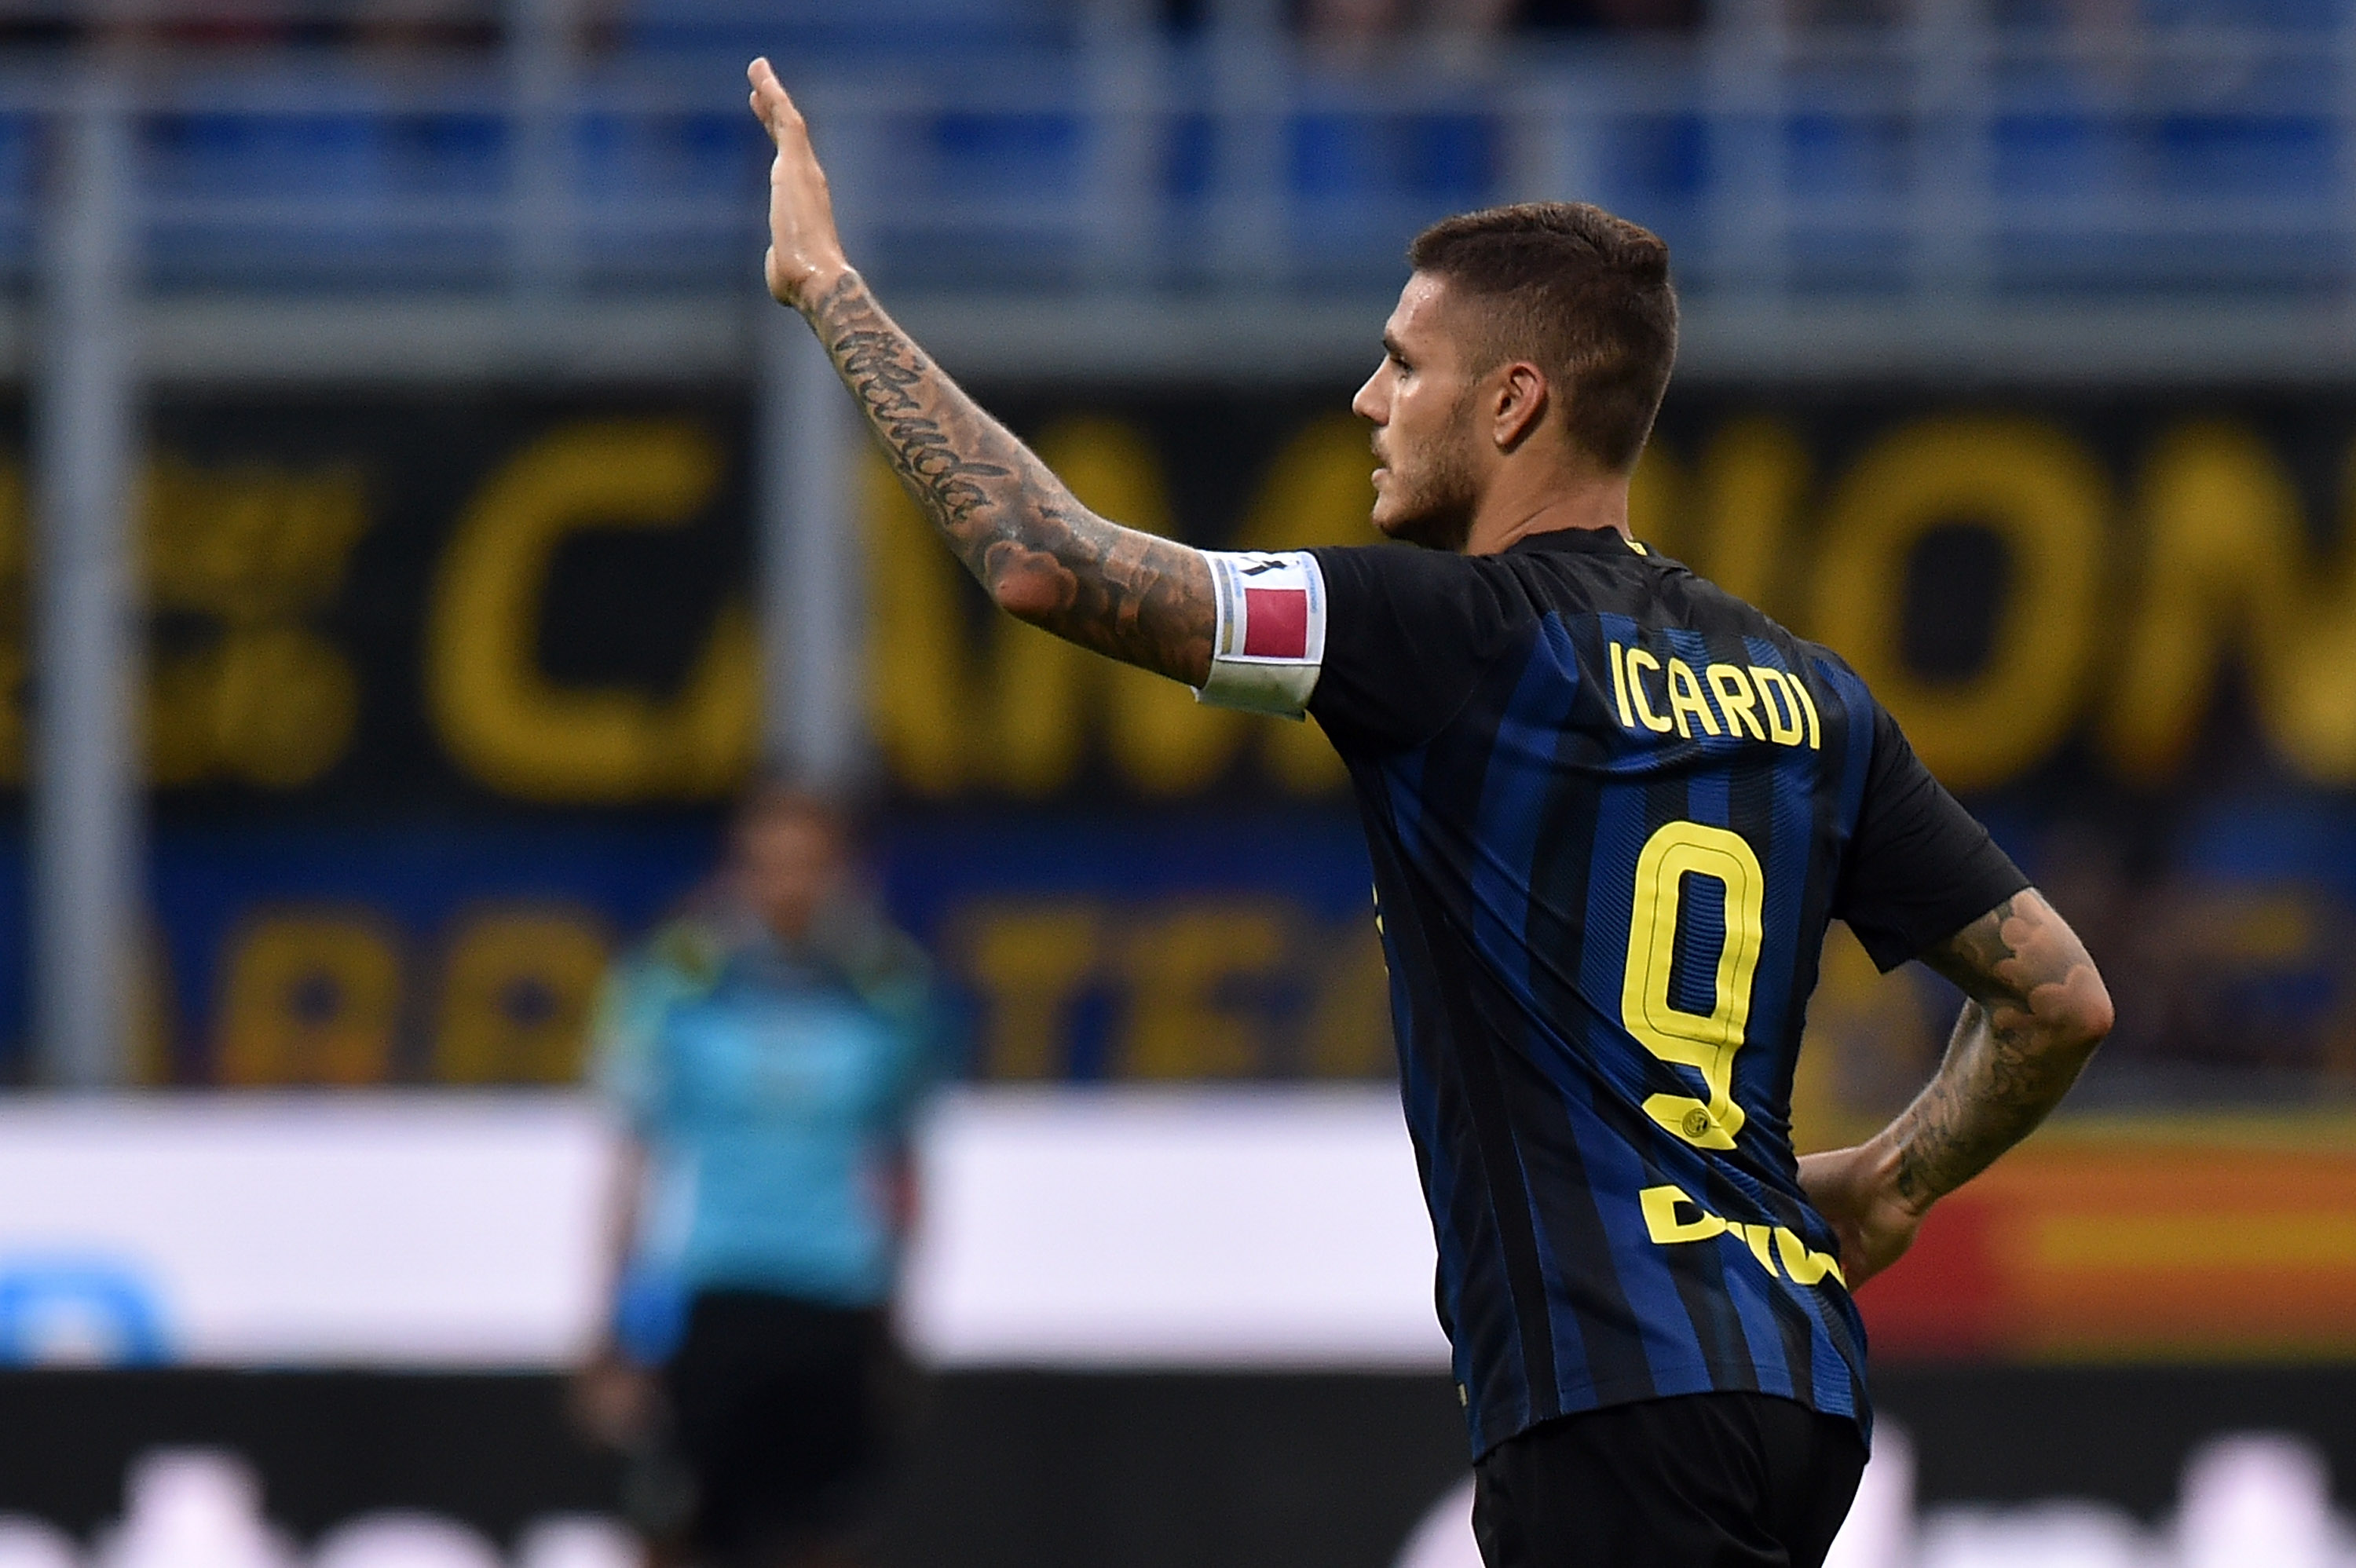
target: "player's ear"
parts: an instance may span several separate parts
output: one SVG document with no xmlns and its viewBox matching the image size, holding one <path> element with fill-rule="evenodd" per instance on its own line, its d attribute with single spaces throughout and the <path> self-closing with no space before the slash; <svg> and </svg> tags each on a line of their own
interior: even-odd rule
<svg viewBox="0 0 2356 1568">
<path fill-rule="evenodd" d="M 1518 448 L 1538 428 L 1550 400 L 1551 390 L 1544 372 L 1528 361 L 1512 361 L 1499 368 L 1492 406 L 1494 411 L 1492 437 L 1501 452 L 1509 453 Z"/>
</svg>

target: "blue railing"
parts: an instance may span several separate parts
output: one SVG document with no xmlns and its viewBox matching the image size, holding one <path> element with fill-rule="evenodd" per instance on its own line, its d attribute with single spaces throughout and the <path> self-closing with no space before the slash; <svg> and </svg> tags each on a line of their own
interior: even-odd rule
<svg viewBox="0 0 2356 1568">
<path fill-rule="evenodd" d="M 106 82 L 128 118 L 134 266 L 150 291 L 698 293 L 740 287 L 756 232 L 764 147 L 742 110 L 741 56 L 766 46 L 805 93 L 872 268 L 902 286 L 950 293 L 1326 293 L 1395 281 L 1403 238 L 1438 214 L 1505 199 L 1572 196 L 1602 201 L 1669 236 L 1688 293 L 1760 304 L 1922 298 L 1967 305 L 2115 295 L 2310 301 L 2356 295 L 2356 22 L 2152 27 L 2090 40 L 2049 28 L 1997 28 L 1930 5 L 1908 26 L 1797 34 L 1736 6 L 1693 37 L 1413 48 L 1344 70 L 1282 34 L 1239 26 L 1185 37 L 1015 7 L 905 0 L 892 8 L 748 17 L 741 5 L 648 6 L 590 28 L 488 18 L 479 45 L 391 53 L 348 45 L 221 50 L 148 41 L 93 55 L 47 40 L 0 47 L 0 278 L 29 276 L 42 197 L 44 123 Z"/>
</svg>

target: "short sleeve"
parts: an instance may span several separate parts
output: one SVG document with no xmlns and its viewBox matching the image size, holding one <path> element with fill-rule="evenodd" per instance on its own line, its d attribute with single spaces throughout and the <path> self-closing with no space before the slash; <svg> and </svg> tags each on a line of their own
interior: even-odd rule
<svg viewBox="0 0 2356 1568">
<path fill-rule="evenodd" d="M 1886 973 L 1945 939 L 2030 884 L 2006 853 L 1922 763 L 1892 717 L 1877 703 L 1874 707 L 1875 735 L 1863 801 L 1832 912 L 1847 923 L 1877 965 Z"/>
<path fill-rule="evenodd" d="M 1344 754 L 1377 754 L 1419 746 L 1439 732 L 1462 707 L 1486 665 L 1503 645 L 1510 608 L 1495 574 L 1482 563 L 1451 553 L 1389 544 L 1314 549 L 1330 602 L 1323 665 L 1307 709 Z"/>
</svg>

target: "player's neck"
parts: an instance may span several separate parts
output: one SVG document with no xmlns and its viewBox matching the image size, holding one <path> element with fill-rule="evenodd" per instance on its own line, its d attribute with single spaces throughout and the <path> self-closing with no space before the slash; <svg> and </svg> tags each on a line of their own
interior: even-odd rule
<svg viewBox="0 0 2356 1568">
<path fill-rule="evenodd" d="M 1497 554 L 1535 535 L 1572 528 L 1610 529 L 1628 539 L 1629 477 L 1583 466 L 1568 473 L 1557 467 L 1540 481 L 1522 481 L 1509 470 L 1497 475 L 1478 507 L 1463 549 L 1468 555 Z"/>
</svg>

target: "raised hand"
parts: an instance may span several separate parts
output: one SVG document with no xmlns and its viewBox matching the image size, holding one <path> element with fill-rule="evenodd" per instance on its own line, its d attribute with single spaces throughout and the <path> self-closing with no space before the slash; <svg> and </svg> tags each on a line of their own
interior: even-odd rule
<svg viewBox="0 0 2356 1568">
<path fill-rule="evenodd" d="M 1209 563 L 1200 552 L 1177 542 L 1119 526 L 1094 515 L 1023 444 L 972 401 L 886 314 L 844 256 L 826 179 L 811 146 L 807 124 L 765 58 L 748 68 L 751 107 L 774 141 L 766 277 L 774 298 L 798 310 L 814 330 L 906 488 L 957 555 L 1002 609 L 1058 636 L 1197 687 L 1208 675 L 1216 611 Z"/>
<path fill-rule="evenodd" d="M 828 180 L 815 155 L 806 122 L 765 57 L 749 64 L 750 106 L 769 134 L 776 149 L 771 170 L 769 211 L 770 246 L 764 261 L 769 293 L 779 302 L 802 310 L 849 266 L 832 212 Z"/>
</svg>

